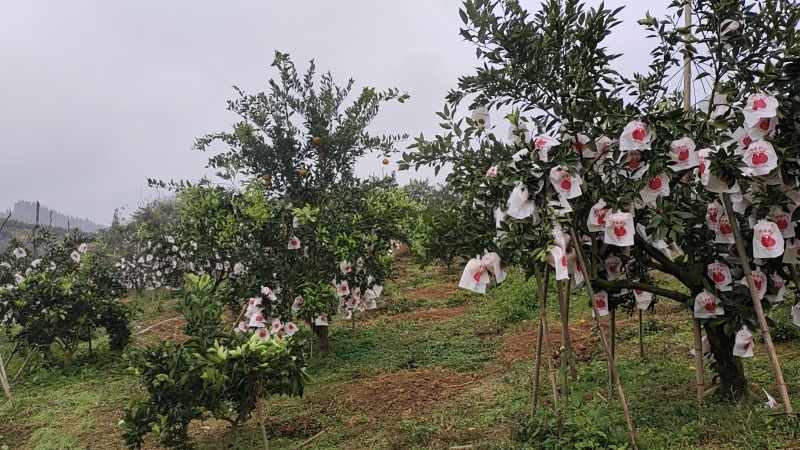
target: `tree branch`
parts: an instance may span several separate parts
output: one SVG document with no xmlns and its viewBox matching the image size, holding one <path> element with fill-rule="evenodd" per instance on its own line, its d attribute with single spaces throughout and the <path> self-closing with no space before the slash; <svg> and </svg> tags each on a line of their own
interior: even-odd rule
<svg viewBox="0 0 800 450">
<path fill-rule="evenodd" d="M 662 265 L 658 264 L 658 263 L 650 259 L 646 259 L 646 260 L 641 261 L 642 265 L 643 265 L 651 269 L 666 273 Z"/>
<path fill-rule="evenodd" d="M 682 303 L 688 301 L 691 297 L 688 295 L 675 291 L 659 287 L 644 283 L 627 280 L 621 280 L 611 281 L 599 278 L 592 281 L 595 286 L 606 289 L 622 288 L 640 290 L 664 297 L 672 299 Z"/>
<path fill-rule="evenodd" d="M 692 275 L 684 270 L 663 253 L 654 247 L 644 239 L 637 233 L 634 235 L 636 246 L 657 261 L 662 267 L 660 270 L 671 275 L 688 287 L 693 291 L 699 291 L 703 289 L 702 280 L 698 277 Z"/>
<path fill-rule="evenodd" d="M 8 216 L 5 219 L 1 225 L 0 223 L 0 231 L 2 231 L 2 230 L 10 219 L 12 212 L 9 212 Z"/>
</svg>

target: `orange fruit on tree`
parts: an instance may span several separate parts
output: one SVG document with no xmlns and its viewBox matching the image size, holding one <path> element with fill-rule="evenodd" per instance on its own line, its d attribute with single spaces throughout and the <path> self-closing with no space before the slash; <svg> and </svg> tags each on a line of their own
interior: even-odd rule
<svg viewBox="0 0 800 450">
<path fill-rule="evenodd" d="M 317 136 L 314 136 L 312 139 L 313 144 L 317 145 L 321 143 L 321 137 Z"/>
<path fill-rule="evenodd" d="M 304 176 L 306 176 L 308 173 L 309 172 L 308 169 L 304 168 L 303 168 L 298 171 L 299 175 Z"/>
<path fill-rule="evenodd" d="M 382 162 L 383 165 L 388 165 L 390 161 L 389 160 L 388 158 L 384 158 Z"/>
</svg>

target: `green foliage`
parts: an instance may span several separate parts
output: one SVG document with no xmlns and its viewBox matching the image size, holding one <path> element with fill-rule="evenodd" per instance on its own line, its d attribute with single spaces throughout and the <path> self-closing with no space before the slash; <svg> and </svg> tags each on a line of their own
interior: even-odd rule
<svg viewBox="0 0 800 450">
<path fill-rule="evenodd" d="M 297 315 L 313 326 L 326 353 L 326 334 L 315 322 L 338 312 L 348 314 L 366 307 L 361 295 L 375 297 L 392 270 L 392 246 L 399 241 L 408 241 L 412 228 L 410 220 L 418 208 L 391 179 L 361 181 L 355 174 L 355 161 L 375 151 L 385 156 L 395 151 L 393 145 L 407 136 L 373 136 L 365 130 L 377 115 L 381 104 L 395 100 L 403 103 L 409 96 L 394 89 L 381 92 L 366 87 L 352 100 L 353 80 L 339 87 L 329 72 L 318 76 L 313 61 L 304 75 L 299 74 L 289 55 L 276 52 L 273 64 L 279 76 L 270 81 L 270 90 L 250 96 L 237 88 L 239 98 L 228 103 L 228 109 L 240 117 L 232 131 L 210 134 L 196 140 L 195 149 L 205 151 L 214 141 L 224 143 L 229 149 L 209 158 L 208 166 L 216 169 L 219 177 L 231 180 L 241 177 L 242 189 L 214 186 L 206 179 L 195 185 L 185 182 L 169 184 L 178 190 L 182 215 L 181 242 L 191 242 L 197 247 L 192 263 L 196 273 L 210 273 L 232 304 L 261 290 L 276 294 L 274 315 L 285 320 Z M 336 295 L 332 285 L 346 285 L 353 294 Z M 241 264 L 239 273 L 217 269 Z M 168 183 L 150 180 L 153 185 L 164 186 Z M 304 306 L 291 310 L 296 301 Z"/>
<path fill-rule="evenodd" d="M 427 179 L 422 180 L 411 180 L 405 185 L 402 188 L 410 200 L 420 205 L 424 211 L 448 210 L 458 205 L 463 202 L 463 197 L 449 185 L 439 183 L 434 185 Z"/>
<path fill-rule="evenodd" d="M 193 275 L 187 275 L 191 288 L 179 301 L 178 310 L 186 320 L 185 334 L 196 338 L 201 347 L 208 347 L 216 338 L 221 337 L 220 330 L 224 305 L 213 298 L 213 280 L 207 276 L 197 277 Z"/>
<path fill-rule="evenodd" d="M 423 265 L 433 263 L 443 265 L 448 267 L 452 266 L 458 257 L 470 258 L 483 251 L 481 243 L 485 238 L 485 230 L 481 225 L 481 220 L 475 220 L 476 211 L 470 207 L 462 206 L 450 209 L 430 209 L 422 215 L 418 221 L 414 237 L 415 262 Z"/>
<path fill-rule="evenodd" d="M 607 380 L 605 373 L 600 366 L 593 366 L 582 371 L 580 380 L 571 384 L 571 402 L 566 404 L 566 411 L 562 412 L 563 418 L 563 435 L 559 436 L 557 421 L 551 410 L 540 410 L 535 419 L 526 418 L 516 431 L 515 436 L 518 440 L 530 446 L 525 448 L 570 449 L 614 449 L 618 450 L 629 449 L 629 437 L 617 409 L 609 407 L 609 402 L 593 393 L 601 390 Z"/>
<path fill-rule="evenodd" d="M 790 311 L 784 308 L 774 308 L 769 316 L 771 320 L 770 325 L 770 336 L 774 342 L 797 342 L 800 338 L 800 329 L 793 323 Z"/>
<path fill-rule="evenodd" d="M 126 292 L 119 280 L 119 272 L 98 252 L 87 253 L 89 249 L 85 235 L 77 231 L 68 234 L 60 242 L 49 229 L 41 229 L 26 242 L 12 240 L 11 245 L 0 258 L 5 263 L 0 270 L 0 327 L 13 340 L 41 350 L 48 350 L 54 342 L 64 354 L 64 365 L 68 364 L 77 350 L 80 343 L 90 339 L 97 328 L 104 327 L 109 336 L 111 349 L 118 352 L 125 348 L 130 338 L 128 310 L 115 300 Z"/>
<path fill-rule="evenodd" d="M 499 322 L 509 324 L 517 323 L 534 318 L 538 313 L 538 293 L 536 283 L 532 278 L 527 280 L 522 276 L 510 276 L 505 281 L 492 291 L 494 299 L 490 307 L 495 314 Z"/>
<path fill-rule="evenodd" d="M 609 53 L 606 40 L 618 25 L 621 8 L 591 7 L 578 0 L 545 0 L 535 12 L 512 0 L 465 0 L 461 13 L 463 38 L 474 44 L 480 63 L 475 73 L 460 78 L 440 114 L 443 133 L 431 139 L 419 136 L 404 155 L 400 168 L 453 167 L 446 181 L 479 211 L 470 216 L 477 231 L 469 234 L 475 245 L 498 253 L 507 264 L 518 264 L 528 273 L 548 262 L 556 245 L 568 253 L 576 243 L 557 242 L 554 229 L 583 238 L 587 259 L 573 262 L 571 272 L 584 265 L 596 290 L 604 290 L 624 311 L 635 308 L 633 290 L 640 289 L 693 307 L 695 296 L 706 290 L 720 298 L 725 314 L 702 324 L 730 338 L 744 325 L 756 330 L 756 315 L 745 287 L 722 291 L 705 274 L 709 264 L 722 260 L 734 267 L 740 264 L 729 244 L 716 242 L 715 225 L 706 225 L 706 208 L 718 197 L 723 185 L 732 190 L 737 211 L 729 219 L 738 221 L 746 244 L 754 238 L 752 227 L 743 226 L 752 218 L 774 220 L 776 209 L 793 209 L 800 179 L 798 126 L 800 85 L 796 76 L 800 46 L 796 33 L 800 22 L 800 5 L 777 0 L 734 2 L 725 0 L 673 1 L 670 15 L 659 20 L 649 15 L 639 22 L 655 41 L 646 73 L 623 76 L 614 64 L 620 55 Z M 630 211 L 635 229 L 615 229 L 635 238 L 625 251 L 611 244 L 615 239 L 589 226 L 589 212 L 596 208 L 611 214 Z M 768 174 L 746 170 L 746 154 L 760 138 L 774 147 L 779 167 Z M 690 61 L 695 80 L 683 80 L 708 93 L 708 99 L 685 106 L 683 91 L 672 88 L 671 78 L 683 68 L 685 58 Z M 766 92 L 777 105 L 776 112 L 755 124 L 744 122 L 747 104 Z M 751 245 L 745 256 L 751 265 L 758 264 L 764 273 L 788 278 L 788 269 L 780 258 L 754 259 Z M 745 392 L 744 375 L 728 369 L 721 376 L 726 392 Z M 677 279 L 685 289 L 663 289 L 646 277 L 653 269 Z M 504 110 L 509 139 L 503 140 L 489 119 L 491 110 Z M 684 165 L 673 150 L 689 142 L 699 162 Z M 515 195 L 534 204 L 522 214 L 511 214 L 510 200 Z M 611 278 L 603 263 L 618 256 L 620 272 Z M 734 358 L 721 339 L 714 342 L 717 357 Z M 684 26 L 683 7 L 692 4 L 691 26 Z M 473 117 L 463 117 L 459 109 L 471 108 Z M 580 191 L 564 188 L 582 183 Z M 634 139 L 633 130 L 638 127 L 641 137 Z"/>
<path fill-rule="evenodd" d="M 133 373 L 140 377 L 148 392 L 148 399 L 134 399 L 125 410 L 121 422 L 125 430 L 123 436 L 126 445 L 132 448 L 141 448 L 144 436 L 151 433 L 164 445 L 173 448 L 191 448 L 192 444 L 188 432 L 189 423 L 210 416 L 228 421 L 234 429 L 249 418 L 261 399 L 282 395 L 302 396 L 305 383 L 310 380 L 305 371 L 300 349 L 301 342 L 296 342 L 289 338 L 272 338 L 262 339 L 256 334 L 220 330 L 223 304 L 213 296 L 213 280 L 206 276 L 188 278 L 190 287 L 181 303 L 180 309 L 187 319 L 186 332 L 191 338 L 181 346 L 166 342 L 158 346 L 132 350 L 125 356 Z"/>
<path fill-rule="evenodd" d="M 197 140 L 195 147 L 203 152 L 213 141 L 221 141 L 232 147 L 229 151 L 210 158 L 209 165 L 218 170 L 218 175 L 227 179 L 239 174 L 258 179 L 265 175 L 270 176 L 265 181 L 267 192 L 277 196 L 284 196 L 296 205 L 325 203 L 333 195 L 332 188 L 336 185 L 350 186 L 355 179 L 355 160 L 375 150 L 386 156 L 393 152 L 393 144 L 406 136 L 372 136 L 365 130 L 376 116 L 382 103 L 393 100 L 404 101 L 410 97 L 395 89 L 379 92 L 366 86 L 350 105 L 345 105 L 355 82 L 351 80 L 343 87 L 337 86 L 330 73 L 322 74 L 317 82 L 316 68 L 313 60 L 304 76 L 300 75 L 288 54 L 276 52 L 273 66 L 277 68 L 279 80 L 270 80 L 270 92 L 248 95 L 236 88 L 241 98 L 229 102 L 229 109 L 241 117 L 242 121 L 233 125 L 234 131 L 208 135 Z"/>
</svg>

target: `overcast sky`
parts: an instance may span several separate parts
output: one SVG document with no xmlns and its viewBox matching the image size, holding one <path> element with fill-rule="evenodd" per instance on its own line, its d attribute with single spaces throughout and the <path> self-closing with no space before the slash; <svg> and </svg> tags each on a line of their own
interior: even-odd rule
<svg viewBox="0 0 800 450">
<path fill-rule="evenodd" d="M 295 0 L 283 1 L 139 0 L 135 1 L 81 0 L 0 0 L 0 211 L 11 206 L 16 199 L 37 200 L 64 213 L 109 223 L 115 207 L 126 207 L 128 213 L 161 194 L 147 187 L 146 178 L 194 180 L 204 175 L 207 155 L 190 150 L 195 138 L 211 132 L 226 130 L 236 117 L 226 111 L 226 100 L 234 98 L 233 84 L 253 93 L 264 90 L 273 74 L 269 67 L 275 50 L 289 53 L 302 69 L 312 57 L 320 70 L 330 71 L 342 83 L 354 77 L 359 86 L 396 87 L 411 93 L 411 102 L 386 106 L 371 129 L 376 133 L 434 134 L 438 131 L 436 111 L 442 107 L 445 93 L 477 64 L 474 48 L 460 37 L 459 0 Z M 638 57 L 653 47 L 636 21 L 648 10 L 661 16 L 670 0 L 605 1 L 609 8 L 630 4 L 622 14 L 625 23 L 616 29 L 609 43 L 612 51 L 627 53 L 619 65 L 624 73 L 647 69 Z M 358 164 L 363 177 L 383 170 L 376 156 Z M 398 179 L 424 178 L 431 173 L 399 172 Z M 522 1 L 527 7 L 536 8 L 539 0 Z M 396 169 L 394 160 L 387 170 Z"/>
</svg>

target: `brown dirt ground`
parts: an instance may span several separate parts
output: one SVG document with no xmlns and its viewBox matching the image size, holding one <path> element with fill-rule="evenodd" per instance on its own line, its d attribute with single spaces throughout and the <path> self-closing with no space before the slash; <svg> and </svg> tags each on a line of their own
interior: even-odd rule
<svg viewBox="0 0 800 450">
<path fill-rule="evenodd" d="M 408 372 L 404 370 L 360 383 L 349 389 L 345 395 L 344 400 L 351 408 L 361 411 L 372 416 L 393 417 L 404 417 L 423 413 L 432 404 L 451 399 L 469 391 L 479 379 L 474 374 L 456 373 L 438 369 Z"/>
<path fill-rule="evenodd" d="M 184 342 L 189 338 L 182 331 L 186 324 L 186 320 L 181 316 L 176 316 L 174 319 L 169 317 L 159 318 L 158 320 L 154 320 L 152 324 L 148 324 L 135 332 L 140 332 L 151 326 L 155 325 L 154 327 L 142 334 L 135 335 L 139 344 L 150 345 L 169 340 L 175 344 L 179 344 Z M 169 320 L 163 323 L 159 323 L 166 320 Z"/>
<path fill-rule="evenodd" d="M 467 313 L 467 305 L 461 305 L 453 308 L 435 308 L 417 311 L 408 312 L 396 314 L 391 316 L 387 316 L 390 320 L 395 321 L 426 322 L 436 322 L 443 321 L 462 316 Z"/>
<path fill-rule="evenodd" d="M 533 360 L 535 356 L 535 345 L 538 333 L 536 328 L 510 336 L 505 339 L 496 353 L 499 361 L 506 365 L 518 360 L 527 361 Z M 572 349 L 576 359 L 580 361 L 590 361 L 594 356 L 596 349 L 600 348 L 599 336 L 592 332 L 592 321 L 584 324 L 571 324 L 569 328 L 572 345 Z M 555 351 L 561 347 L 561 339 L 562 333 L 560 324 L 549 324 L 548 328 L 551 345 Z"/>
<path fill-rule="evenodd" d="M 457 283 L 446 283 L 442 284 L 437 284 L 413 290 L 403 290 L 405 295 L 411 298 L 418 299 L 423 299 L 421 298 L 437 301 L 443 301 L 448 299 L 458 288 Z"/>
</svg>

